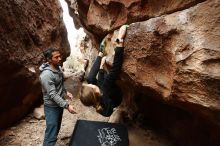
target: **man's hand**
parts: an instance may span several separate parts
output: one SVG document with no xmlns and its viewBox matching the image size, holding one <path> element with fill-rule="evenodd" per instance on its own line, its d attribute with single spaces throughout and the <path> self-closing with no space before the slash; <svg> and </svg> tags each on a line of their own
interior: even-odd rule
<svg viewBox="0 0 220 146">
<path fill-rule="evenodd" d="M 78 113 L 74 110 L 76 109 L 71 105 L 69 105 L 67 109 L 70 113 L 74 114 Z"/>
<path fill-rule="evenodd" d="M 67 90 L 67 94 L 65 95 L 67 95 L 67 99 L 73 100 L 71 99 L 73 99 L 73 95 L 69 92 Z"/>
</svg>

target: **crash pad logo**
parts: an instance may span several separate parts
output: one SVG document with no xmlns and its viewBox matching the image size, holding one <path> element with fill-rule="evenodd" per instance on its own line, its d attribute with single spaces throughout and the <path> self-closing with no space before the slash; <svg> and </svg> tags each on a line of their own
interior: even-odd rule
<svg viewBox="0 0 220 146">
<path fill-rule="evenodd" d="M 114 146 L 116 145 L 118 141 L 122 141 L 120 137 L 118 135 L 115 128 L 101 128 L 103 129 L 98 129 L 98 131 L 99 135 L 97 136 L 101 145 L 102 146 Z"/>
</svg>

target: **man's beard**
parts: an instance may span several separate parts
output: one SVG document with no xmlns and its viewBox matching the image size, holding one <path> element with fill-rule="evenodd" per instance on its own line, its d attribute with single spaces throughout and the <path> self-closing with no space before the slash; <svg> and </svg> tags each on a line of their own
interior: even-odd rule
<svg viewBox="0 0 220 146">
<path fill-rule="evenodd" d="M 59 68 L 60 65 L 61 67 L 61 62 L 53 65 L 55 66 L 53 67 Z"/>
</svg>

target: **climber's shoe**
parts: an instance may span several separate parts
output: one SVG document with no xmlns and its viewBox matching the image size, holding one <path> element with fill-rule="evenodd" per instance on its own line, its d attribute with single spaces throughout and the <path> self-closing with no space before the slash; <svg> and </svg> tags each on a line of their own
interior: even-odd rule
<svg viewBox="0 0 220 146">
<path fill-rule="evenodd" d="M 105 42 L 104 38 L 100 45 L 99 50 L 99 52 L 103 52 L 101 53 L 106 54 L 105 50 L 106 44 L 106 40 Z"/>
</svg>

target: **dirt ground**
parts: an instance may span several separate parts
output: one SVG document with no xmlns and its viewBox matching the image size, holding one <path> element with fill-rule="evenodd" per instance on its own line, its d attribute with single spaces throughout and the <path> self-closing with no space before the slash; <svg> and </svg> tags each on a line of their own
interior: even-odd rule
<svg viewBox="0 0 220 146">
<path fill-rule="evenodd" d="M 32 113 L 28 115 L 22 120 L 17 124 L 12 127 L 0 132 L 0 146 L 41 146 L 43 141 L 45 126 L 45 120 L 39 120 L 34 118 L 33 113 Z M 75 100 L 71 102 L 77 110 L 77 114 L 70 114 L 66 109 L 64 112 L 62 124 L 60 132 L 58 138 L 57 145 L 55 146 L 67 146 L 74 128 L 74 126 L 77 120 L 80 119 L 99 121 L 107 121 L 110 119 L 100 115 L 95 112 L 94 108 L 91 108 L 83 106 L 78 99 L 73 99 Z M 136 124 L 131 125 L 128 127 L 129 135 L 129 140 L 130 146 L 169 146 L 170 144 L 169 140 L 158 134 L 150 129 L 142 128 Z"/>
</svg>

